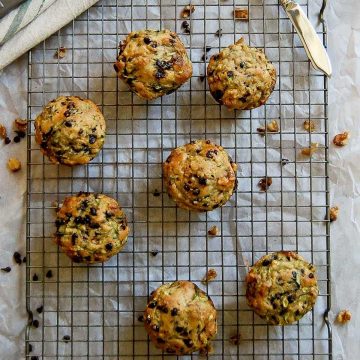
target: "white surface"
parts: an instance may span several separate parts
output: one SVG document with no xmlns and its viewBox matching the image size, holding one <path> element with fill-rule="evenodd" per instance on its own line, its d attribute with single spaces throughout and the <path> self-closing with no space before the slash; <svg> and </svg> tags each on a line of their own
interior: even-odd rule
<svg viewBox="0 0 360 360">
<path fill-rule="evenodd" d="M 348 146 L 343 148 L 336 148 L 330 144 L 331 163 L 330 167 L 331 189 L 331 203 L 339 205 L 340 209 L 339 220 L 332 224 L 332 280 L 333 292 L 331 321 L 339 309 L 349 308 L 354 316 L 347 326 L 333 325 L 334 335 L 334 356 L 335 360 L 346 359 L 357 359 L 360 352 L 359 332 L 360 326 L 360 306 L 358 302 L 360 287 L 356 272 L 359 261 L 360 243 L 358 237 L 359 233 L 356 212 L 359 206 L 359 192 L 357 162 L 358 134 L 357 117 L 360 112 L 359 97 L 360 86 L 359 77 L 360 64 L 359 23 L 360 3 L 356 0 L 343 0 L 329 3 L 328 19 L 330 56 L 334 67 L 334 75 L 330 82 L 329 109 L 330 137 L 345 130 L 351 131 L 352 138 Z M 0 273 L 1 296 L 0 301 L 0 348 L 6 352 L 6 357 L 0 357 L 9 360 L 19 360 L 23 351 L 24 328 L 26 323 L 24 290 L 25 266 L 20 267 L 12 263 L 12 255 L 15 250 L 25 253 L 25 230 L 24 226 L 25 206 L 25 192 L 26 184 L 25 171 L 15 174 L 9 174 L 6 168 L 6 161 L 10 154 L 19 157 L 25 166 L 26 153 L 25 140 L 19 144 L 12 144 L 6 147 L 0 144 L 0 267 L 11 265 L 13 269 L 10 274 Z M 1 122 L 8 123 L 8 129 L 16 116 L 26 116 L 26 56 L 9 67 L 0 75 L 0 104 Z M 11 188 L 4 186 L 8 177 L 14 178 Z M 18 302 L 13 296 L 23 300 L 23 306 L 17 306 Z M 19 68 L 22 74 L 19 78 Z M 9 227 L 12 231 L 6 232 Z"/>
</svg>

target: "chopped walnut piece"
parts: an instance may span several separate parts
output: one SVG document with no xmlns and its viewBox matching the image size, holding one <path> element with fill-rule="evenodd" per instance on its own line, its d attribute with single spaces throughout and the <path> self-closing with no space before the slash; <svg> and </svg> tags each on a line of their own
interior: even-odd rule
<svg viewBox="0 0 360 360">
<path fill-rule="evenodd" d="M 208 235 L 215 236 L 219 234 L 219 230 L 217 226 L 215 225 L 211 227 L 208 231 Z"/>
<path fill-rule="evenodd" d="M 15 128 L 19 131 L 24 132 L 27 130 L 28 123 L 26 119 L 25 119 L 18 118 L 14 120 L 14 124 Z"/>
<path fill-rule="evenodd" d="M 5 139 L 7 138 L 7 131 L 4 125 L 0 124 L 0 138 Z"/>
<path fill-rule="evenodd" d="M 59 58 L 61 59 L 65 57 L 67 50 L 65 47 L 61 47 L 57 49 L 55 54 L 55 58 Z"/>
<path fill-rule="evenodd" d="M 259 183 L 258 184 L 259 188 L 260 186 L 261 191 L 262 191 L 266 192 L 272 184 L 272 179 L 271 177 L 268 177 L 260 179 Z"/>
<path fill-rule="evenodd" d="M 348 132 L 342 132 L 344 133 L 337 134 L 333 139 L 333 143 L 337 146 L 341 147 L 346 145 L 347 144 L 350 137 L 350 133 Z"/>
<path fill-rule="evenodd" d="M 305 156 L 311 156 L 317 151 L 319 147 L 319 143 L 311 143 L 311 147 L 305 148 L 304 148 L 301 150 L 301 154 Z"/>
<path fill-rule="evenodd" d="M 215 279 L 216 279 L 217 275 L 217 273 L 215 269 L 209 269 L 206 274 L 201 281 L 204 285 L 205 284 Z"/>
<path fill-rule="evenodd" d="M 336 221 L 339 213 L 339 208 L 336 206 L 332 207 L 331 206 L 329 213 L 330 222 Z"/>
<path fill-rule="evenodd" d="M 246 9 L 241 8 L 238 8 L 234 9 L 234 17 L 235 19 L 244 20 L 248 20 L 249 18 L 248 10 Z"/>
<path fill-rule="evenodd" d="M 279 125 L 277 121 L 278 120 L 273 120 L 267 124 L 267 131 L 270 132 L 279 132 Z"/>
<path fill-rule="evenodd" d="M 232 335 L 229 340 L 230 344 L 235 345 L 239 345 L 240 343 L 241 338 L 240 333 L 238 333 L 233 335 Z"/>
<path fill-rule="evenodd" d="M 339 312 L 336 319 L 338 323 L 344 324 L 351 320 L 351 312 L 348 310 L 343 310 Z"/>
<path fill-rule="evenodd" d="M 257 131 L 261 136 L 265 136 L 266 130 L 267 129 L 263 126 L 257 128 Z"/>
<path fill-rule="evenodd" d="M 7 163 L 8 167 L 11 171 L 16 172 L 20 170 L 21 168 L 21 163 L 18 159 L 14 158 L 10 158 Z"/>
<path fill-rule="evenodd" d="M 183 18 L 189 18 L 192 13 L 194 13 L 195 9 L 195 6 L 191 4 L 187 5 L 186 5 L 182 11 L 181 16 Z"/>
<path fill-rule="evenodd" d="M 311 132 L 315 131 L 315 124 L 313 120 L 305 120 L 303 124 L 304 129 L 307 131 Z"/>
</svg>

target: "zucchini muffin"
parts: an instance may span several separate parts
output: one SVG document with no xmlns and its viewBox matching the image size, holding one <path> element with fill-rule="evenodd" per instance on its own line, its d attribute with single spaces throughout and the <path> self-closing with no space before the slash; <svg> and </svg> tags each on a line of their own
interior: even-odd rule
<svg viewBox="0 0 360 360">
<path fill-rule="evenodd" d="M 150 338 L 156 347 L 173 354 L 182 355 L 189 354 L 196 351 L 205 350 L 210 347 L 210 341 L 215 337 L 217 330 L 216 310 L 212 301 L 208 295 L 193 283 L 189 281 L 177 281 L 172 283 L 168 283 L 161 286 L 152 293 L 144 313 L 145 328 Z"/>
<path fill-rule="evenodd" d="M 192 64 L 186 52 L 184 45 L 179 38 L 176 33 L 169 30 L 143 30 L 131 32 L 127 37 L 119 46 L 119 53 L 117 61 L 114 65 L 115 70 L 120 78 L 127 83 L 130 89 L 139 96 L 145 99 L 151 100 L 173 92 L 188 80 L 192 74 Z"/>
<path fill-rule="evenodd" d="M 169 196 L 182 208 L 197 211 L 210 211 L 225 204 L 230 198 L 236 189 L 237 183 L 236 175 L 237 167 L 225 150 L 220 146 L 212 143 L 208 140 L 197 140 L 173 150 L 163 165 L 163 174 L 164 180 Z"/>
<path fill-rule="evenodd" d="M 207 69 L 207 77 L 211 94 L 217 102 L 226 106 L 230 109 L 248 110 L 253 109 L 262 105 L 266 102 L 274 89 L 276 82 L 276 69 L 267 58 L 262 50 L 247 46 L 242 39 L 233 44 L 223 50 L 218 54 L 212 56 Z"/>
<path fill-rule="evenodd" d="M 117 201 L 103 194 L 87 193 L 79 193 L 78 195 L 65 198 L 63 204 L 57 213 L 55 241 L 66 254 L 75 262 L 92 263 L 103 262 L 120 252 L 126 243 L 129 231 L 126 215 L 120 207 Z"/>
<path fill-rule="evenodd" d="M 264 256 L 253 265 L 246 277 L 246 283 L 247 287 L 246 294 L 248 305 L 262 318 L 270 324 L 277 325 L 285 325 L 293 323 L 301 319 L 306 313 L 312 309 L 314 305 L 319 292 L 317 284 L 316 271 L 315 267 L 311 264 L 307 262 L 297 253 L 283 251 Z"/>
<path fill-rule="evenodd" d="M 90 100 L 81 98 L 77 96 L 61 96 L 47 103 L 40 115 L 38 115 L 35 121 L 35 137 L 36 141 L 40 146 L 42 152 L 55 164 L 62 164 L 71 166 L 81 164 L 86 164 L 96 156 L 103 146 L 105 137 L 106 125 L 104 117 L 98 107 Z"/>
</svg>

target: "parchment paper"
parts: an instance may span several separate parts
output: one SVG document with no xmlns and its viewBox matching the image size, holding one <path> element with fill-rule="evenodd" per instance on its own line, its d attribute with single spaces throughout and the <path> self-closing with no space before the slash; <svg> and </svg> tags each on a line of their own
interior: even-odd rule
<svg viewBox="0 0 360 360">
<path fill-rule="evenodd" d="M 331 158 L 330 175 L 332 184 L 331 193 L 332 203 L 340 205 L 340 216 L 338 221 L 332 224 L 332 248 L 333 310 L 331 316 L 332 321 L 337 311 L 343 308 L 349 308 L 353 314 L 353 320 L 346 326 L 333 325 L 335 359 L 357 359 L 357 355 L 360 351 L 357 336 L 359 332 L 360 311 L 357 299 L 360 292 L 355 269 L 358 262 L 359 243 L 357 238 L 358 232 L 358 224 L 356 220 L 356 211 L 358 203 L 357 174 L 356 166 L 357 128 L 355 120 L 358 106 L 358 82 L 357 75 L 359 64 L 358 24 L 356 19 L 360 9 L 356 1 L 339 1 L 330 5 L 328 13 L 330 54 L 334 67 L 334 75 L 330 83 L 330 134 L 333 135 L 344 130 L 351 130 L 352 140 L 347 148 L 335 149 L 331 144 Z M 0 206 L 1 220 L 0 241 L 1 250 L 0 258 L 1 266 L 9 266 L 14 249 L 25 253 L 24 215 L 25 211 L 25 171 L 15 174 L 9 174 L 5 165 L 7 157 L 17 154 L 25 166 L 26 156 L 24 140 L 21 144 L 0 148 L 0 160 L 2 164 L 0 187 Z M 20 359 L 23 353 L 24 326 L 26 322 L 24 298 L 24 268 L 11 263 L 13 270 L 9 275 L 1 273 L 0 330 L 0 347 L 6 359 Z M 5 121 L 9 127 L 14 117 L 26 115 L 26 58 L 8 67 L 1 77 L 0 107 Z M 126 122 L 126 114 L 118 114 L 122 120 L 121 131 L 125 132 L 127 126 L 130 135 L 130 124 Z M 191 273 L 195 282 L 203 276 L 203 266 Z M 156 267 L 151 275 L 152 287 L 161 276 Z M 209 285 L 209 292 L 219 293 L 218 284 Z M 159 185 L 159 175 L 154 168 L 154 187 Z M 165 278 L 171 279 L 174 275 L 170 268 L 166 268 Z M 210 214 L 210 222 L 218 222 L 218 213 Z M 152 118 L 150 113 L 150 125 L 157 129 L 156 116 Z M 140 269 L 136 271 L 136 280 L 141 280 L 144 275 Z M 121 136 L 123 149 L 129 147 L 125 136 Z M 166 154 L 175 143 L 169 142 L 164 145 Z M 121 194 L 120 198 L 126 207 L 130 199 Z M 245 167 L 240 173 L 240 178 L 245 179 L 248 175 Z M 126 159 L 125 151 L 121 151 L 119 156 L 125 163 Z M 179 128 L 185 132 L 188 125 L 184 121 Z M 240 180 L 240 188 L 245 189 L 249 184 Z M 161 245 L 155 237 L 151 245 L 155 247 Z M 139 287 L 138 294 L 143 295 L 148 289 Z M 136 246 L 130 237 L 128 250 Z M 124 274 L 123 281 L 131 281 L 132 277 Z M 159 144 L 154 137 L 154 149 L 159 149 Z M 116 279 L 110 270 L 108 281 Z M 177 243 L 187 245 L 182 236 Z M 129 214 L 132 220 L 142 214 Z M 218 244 L 212 241 L 209 245 L 217 249 Z M 126 262 L 126 251 L 119 259 Z M 133 319 L 126 319 L 130 330 Z M 96 295 L 97 290 L 94 286 L 90 295 Z M 62 264 L 68 265 L 67 259 L 62 257 Z M 200 250 L 204 243 L 203 238 L 198 245 Z M 131 294 L 131 289 L 124 289 L 125 294 Z M 232 264 L 234 259 L 229 256 L 228 263 Z M 80 269 L 78 281 L 84 275 Z M 186 271 L 179 276 L 188 277 Z M 39 99 L 39 109 L 42 104 L 43 99 Z M 116 304 L 109 304 L 110 307 L 116 308 Z M 158 156 L 159 152 L 154 151 L 154 156 Z M 107 59 L 112 60 L 112 52 Z M 140 297 L 140 305 L 145 300 Z M 229 216 L 235 215 L 229 210 Z M 199 266 L 203 262 L 199 258 Z M 245 273 L 242 268 L 241 277 Z M 144 123 L 137 121 L 139 126 Z M 193 265 L 197 264 L 194 257 Z M 214 301 L 219 301 L 215 295 Z M 184 141 L 188 137 L 184 134 Z M 214 132 L 218 131 L 215 125 Z M 172 203 L 165 200 L 168 205 Z M 63 321 L 68 321 L 64 316 Z"/>
</svg>

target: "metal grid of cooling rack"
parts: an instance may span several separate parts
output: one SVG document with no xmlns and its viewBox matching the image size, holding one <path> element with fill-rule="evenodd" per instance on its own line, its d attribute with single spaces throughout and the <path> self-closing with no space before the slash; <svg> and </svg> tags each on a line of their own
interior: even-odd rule
<svg viewBox="0 0 360 360">
<path fill-rule="evenodd" d="M 324 219 L 328 206 L 327 162 L 328 157 L 327 104 L 327 79 L 312 70 L 296 34 L 276 0 L 193 0 L 196 10 L 190 17 L 191 34 L 184 34 L 180 13 L 189 0 L 103 0 L 60 31 L 31 51 L 29 56 L 28 115 L 31 125 L 28 132 L 27 262 L 26 301 L 29 317 L 26 339 L 26 358 L 53 359 L 135 359 L 165 357 L 148 340 L 138 316 L 142 313 L 149 293 L 164 282 L 190 278 L 208 292 L 218 309 L 218 333 L 212 358 L 273 359 L 328 359 L 332 356 L 331 329 L 326 316 L 330 307 L 329 250 L 329 223 Z M 52 240 L 56 202 L 79 191 L 98 191 L 117 198 L 127 213 L 132 232 L 125 250 L 105 264 L 87 267 L 73 263 L 57 249 Z M 266 253 L 281 249 L 295 250 L 317 266 L 321 293 L 314 310 L 295 325 L 284 327 L 268 326 L 246 306 L 244 282 L 247 266 Z M 204 136 L 223 145 L 238 164 L 238 191 L 226 206 L 206 214 L 194 214 L 177 208 L 162 191 L 161 164 L 173 147 Z M 174 29 L 184 41 L 194 65 L 194 77 L 175 93 L 147 104 L 129 92 L 116 78 L 113 68 L 118 43 L 129 31 L 146 27 Z M 33 120 L 47 102 L 60 94 L 75 94 L 95 100 L 105 113 L 108 128 L 106 142 L 101 154 L 86 166 L 71 168 L 52 165 L 41 154 L 34 140 Z M 253 46 L 262 47 L 278 69 L 278 83 L 267 105 L 249 112 L 230 112 L 214 103 L 203 79 L 206 69 L 206 58 L 242 36 Z M 326 24 L 316 21 L 323 1 L 300 0 L 320 35 L 326 45 Z M 260 136 L 255 129 L 272 119 L 277 119 L 281 127 L 280 133 Z M 319 151 L 310 159 L 300 156 L 300 149 L 314 142 L 321 143 Z M 208 268 L 216 268 L 218 278 L 204 287 L 199 283 Z M 249 9 L 250 22 L 234 20 L 234 7 Z M 272 177 L 273 182 L 268 192 L 261 192 L 257 186 L 259 178 Z M 302 122 L 310 118 L 315 121 L 317 129 L 312 134 L 303 130 Z M 53 58 L 55 51 L 60 45 L 68 49 L 64 59 Z M 210 238 L 206 232 L 214 224 L 220 228 L 220 236 Z M 242 336 L 239 346 L 229 345 L 229 337 L 238 333 Z M 39 326 L 35 328 L 33 320 L 39 320 Z M 222 36 L 214 34 L 220 28 Z"/>
</svg>

